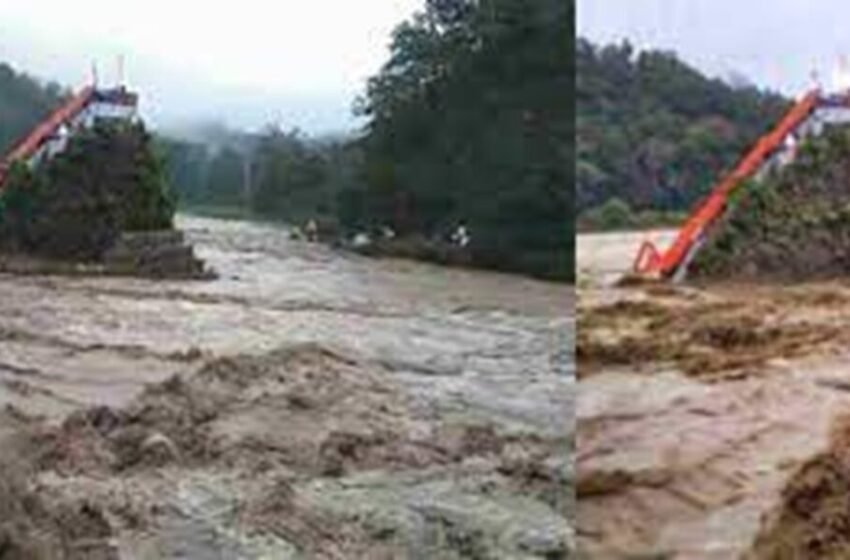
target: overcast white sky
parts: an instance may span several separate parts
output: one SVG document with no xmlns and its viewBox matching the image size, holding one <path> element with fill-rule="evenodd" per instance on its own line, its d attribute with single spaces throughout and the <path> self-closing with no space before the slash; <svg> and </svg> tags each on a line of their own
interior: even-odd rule
<svg viewBox="0 0 850 560">
<path fill-rule="evenodd" d="M 117 54 L 125 54 L 127 83 L 141 92 L 145 116 L 162 126 L 197 119 L 220 119 L 234 125 L 256 128 L 271 121 L 319 133 L 353 127 L 350 110 L 354 96 L 362 91 L 366 78 L 377 70 L 386 58 L 391 29 L 423 5 L 421 0 L 0 0 L 0 59 L 30 73 L 76 87 L 89 78 L 92 59 L 98 60 L 101 83 L 115 79 Z"/>
<path fill-rule="evenodd" d="M 756 83 L 794 95 L 811 85 L 811 70 L 818 70 L 824 85 L 828 85 L 839 55 L 850 55 L 850 2 L 841 0 L 577 0 L 577 29 L 579 34 L 604 43 L 628 37 L 636 46 L 674 49 L 686 60 L 713 75 L 724 76 L 735 70 Z"/>
</svg>

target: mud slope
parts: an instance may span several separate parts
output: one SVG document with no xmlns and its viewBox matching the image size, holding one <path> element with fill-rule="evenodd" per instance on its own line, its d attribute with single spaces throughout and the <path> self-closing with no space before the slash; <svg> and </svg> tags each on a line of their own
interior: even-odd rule
<svg viewBox="0 0 850 560">
<path fill-rule="evenodd" d="M 710 235 L 706 246 L 698 253 L 689 270 L 689 275 L 696 278 L 725 278 L 738 277 L 800 280 L 844 276 L 850 273 L 850 133 L 845 129 L 835 129 L 818 138 L 807 140 L 793 163 L 763 181 L 750 183 L 737 190 L 731 202 L 731 209 Z"/>
<path fill-rule="evenodd" d="M 0 275 L 0 489 L 0 559 L 323 558 L 567 558 L 573 549 L 572 455 L 573 377 L 569 288 L 496 274 L 451 270 L 401 261 L 376 261 L 338 254 L 324 247 L 290 241 L 285 231 L 263 226 L 191 218 L 179 224 L 219 276 L 209 282 L 151 281 L 139 279 Z"/>
<path fill-rule="evenodd" d="M 776 560 L 806 558 L 841 559 L 850 556 L 850 504 L 847 499 L 850 488 L 850 417 L 842 417 L 835 422 L 828 450 L 813 457 L 799 467 L 783 490 L 780 504 L 762 519 L 762 530 L 746 558 L 754 560 Z"/>
</svg>

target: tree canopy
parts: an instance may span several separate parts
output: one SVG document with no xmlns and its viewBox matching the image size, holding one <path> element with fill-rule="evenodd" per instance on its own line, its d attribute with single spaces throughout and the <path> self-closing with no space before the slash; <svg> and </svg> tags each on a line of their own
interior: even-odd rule
<svg viewBox="0 0 850 560">
<path fill-rule="evenodd" d="M 462 221 L 471 229 L 474 260 L 488 265 L 550 275 L 569 275 L 572 268 L 573 207 L 570 170 L 572 139 L 571 67 L 573 3 L 560 0 L 429 0 L 424 11 L 395 29 L 390 58 L 378 75 L 372 78 L 358 108 L 370 121 L 362 141 L 365 180 L 361 191 L 348 194 L 347 203 L 357 203 L 357 210 L 346 214 L 357 225 L 385 223 L 397 231 L 439 235 Z"/>
</svg>

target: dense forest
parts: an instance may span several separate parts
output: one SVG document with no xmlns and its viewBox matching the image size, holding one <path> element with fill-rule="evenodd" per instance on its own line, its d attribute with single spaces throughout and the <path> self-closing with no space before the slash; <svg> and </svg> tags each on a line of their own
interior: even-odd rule
<svg viewBox="0 0 850 560">
<path fill-rule="evenodd" d="M 780 96 L 743 83 L 731 84 L 719 79 L 708 78 L 670 52 L 649 50 L 638 52 L 628 43 L 600 46 L 579 37 L 575 42 L 576 86 L 576 189 L 577 207 L 586 221 L 628 223 L 631 210 L 652 210 L 661 221 L 672 212 L 686 210 L 709 189 L 719 173 L 733 165 L 747 146 L 751 144 L 787 110 L 789 101 Z"/>
<path fill-rule="evenodd" d="M 300 224 L 312 218 L 325 224 L 338 222 L 337 199 L 341 191 L 351 186 L 360 168 L 352 156 L 356 150 L 347 139 L 313 139 L 296 129 L 286 131 L 271 125 L 258 134 L 249 134 L 217 126 L 204 137 L 190 141 L 173 137 L 159 136 L 158 143 L 165 160 L 169 181 L 176 189 L 182 208 L 200 212 L 249 216 Z"/>
</svg>

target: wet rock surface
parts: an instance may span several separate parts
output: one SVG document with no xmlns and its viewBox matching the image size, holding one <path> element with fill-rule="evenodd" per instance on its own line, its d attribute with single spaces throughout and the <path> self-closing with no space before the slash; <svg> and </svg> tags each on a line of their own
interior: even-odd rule
<svg viewBox="0 0 850 560">
<path fill-rule="evenodd" d="M 0 558 L 11 558 L 30 547 L 35 558 L 567 558 L 573 549 L 572 448 L 573 366 L 564 346 L 572 343 L 571 288 L 495 274 L 454 270 L 400 261 L 375 261 L 337 254 L 325 247 L 289 241 L 284 231 L 234 222 L 188 219 L 181 224 L 201 256 L 221 274 L 214 282 L 148 281 L 128 278 L 0 277 L 0 344 L 1 468 L 18 473 L 6 511 L 0 508 Z"/>
<path fill-rule="evenodd" d="M 126 232 L 118 236 L 116 241 L 99 259 L 87 261 L 51 259 L 18 252 L 0 252 L 0 273 L 23 275 L 100 276 L 121 276 L 160 279 L 209 280 L 215 278 L 215 272 L 196 256 L 193 246 L 186 241 L 184 233 L 179 230 L 159 230 L 146 232 Z"/>
<path fill-rule="evenodd" d="M 103 257 L 104 270 L 113 274 L 122 274 L 158 278 L 211 279 L 215 272 L 207 269 L 202 261 L 195 256 L 193 247 L 185 241 L 184 233 L 176 229 L 146 232 L 127 232 L 122 234 L 111 248 L 106 251 Z"/>
</svg>

